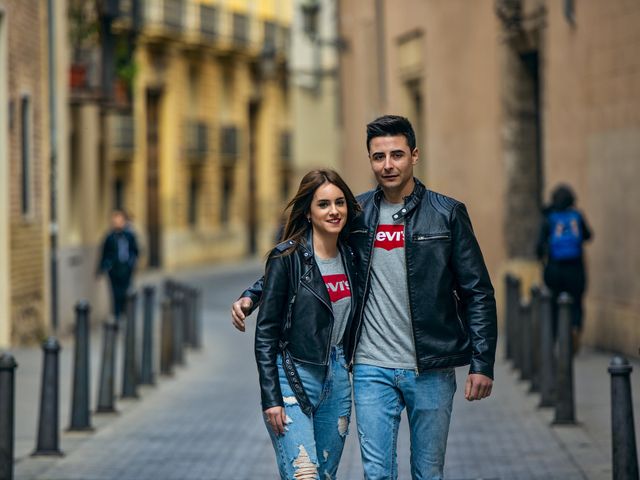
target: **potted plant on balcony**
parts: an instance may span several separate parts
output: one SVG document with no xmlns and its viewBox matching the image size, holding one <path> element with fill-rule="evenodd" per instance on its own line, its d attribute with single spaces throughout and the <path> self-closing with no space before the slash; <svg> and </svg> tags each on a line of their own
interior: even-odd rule
<svg viewBox="0 0 640 480">
<path fill-rule="evenodd" d="M 133 83 L 138 70 L 137 65 L 132 55 L 129 43 L 126 38 L 120 38 L 117 44 L 116 51 L 116 76 L 114 88 L 114 94 L 116 103 L 121 104 L 129 104 L 132 97 L 132 93 Z"/>
<path fill-rule="evenodd" d="M 87 2 L 83 0 L 69 0 L 67 10 L 69 39 L 72 51 L 72 59 L 69 73 L 70 87 L 74 90 L 88 87 L 87 71 L 90 58 L 90 51 L 98 45 L 98 27 L 97 16 L 92 2 Z"/>
</svg>

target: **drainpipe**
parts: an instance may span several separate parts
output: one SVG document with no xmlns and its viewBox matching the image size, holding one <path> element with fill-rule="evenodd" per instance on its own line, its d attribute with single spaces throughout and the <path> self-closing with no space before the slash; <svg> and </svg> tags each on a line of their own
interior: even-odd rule
<svg viewBox="0 0 640 480">
<path fill-rule="evenodd" d="M 57 136 L 56 81 L 56 64 L 55 60 L 56 46 L 54 0 L 47 0 L 48 24 L 48 63 L 49 73 L 48 77 L 50 129 L 50 171 L 49 175 L 50 197 L 50 272 L 51 294 L 51 324 L 55 335 L 59 325 L 58 312 L 58 286 L 57 282 L 58 272 L 57 252 L 58 248 L 57 199 L 57 157 L 58 153 Z"/>
</svg>

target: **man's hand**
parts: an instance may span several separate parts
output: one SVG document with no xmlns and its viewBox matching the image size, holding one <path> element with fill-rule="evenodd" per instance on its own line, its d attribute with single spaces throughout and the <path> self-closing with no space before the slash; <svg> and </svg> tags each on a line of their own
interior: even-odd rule
<svg viewBox="0 0 640 480">
<path fill-rule="evenodd" d="M 480 400 L 490 396 L 493 382 L 492 379 L 482 374 L 469 374 L 465 386 L 465 398 L 469 401 Z"/>
<path fill-rule="evenodd" d="M 284 435 L 285 431 L 285 425 L 287 424 L 285 410 L 282 406 L 276 406 L 265 410 L 264 414 L 268 423 L 276 435 Z"/>
<path fill-rule="evenodd" d="M 251 298 L 247 297 L 241 297 L 240 299 L 233 303 L 231 311 L 232 321 L 234 327 L 243 333 L 245 330 L 245 319 L 248 313 L 250 312 L 253 305 Z"/>
</svg>

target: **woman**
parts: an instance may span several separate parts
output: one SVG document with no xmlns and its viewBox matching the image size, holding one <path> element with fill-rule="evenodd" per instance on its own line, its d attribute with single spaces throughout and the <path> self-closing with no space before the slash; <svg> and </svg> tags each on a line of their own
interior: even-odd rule
<svg viewBox="0 0 640 480">
<path fill-rule="evenodd" d="M 552 194 L 551 203 L 543 212 L 544 217 L 541 225 L 537 248 L 537 254 L 540 260 L 546 260 L 544 270 L 544 279 L 545 283 L 552 293 L 554 335 L 557 330 L 557 300 L 561 292 L 568 292 L 572 298 L 572 341 L 574 354 L 578 351 L 583 322 L 583 311 L 582 300 L 586 289 L 587 279 L 583 256 L 583 244 L 592 238 L 592 233 L 583 214 L 575 208 L 576 197 L 571 188 L 567 185 L 561 184 L 555 188 Z"/>
<path fill-rule="evenodd" d="M 291 209 L 283 234 L 283 242 L 276 246 L 270 254 L 266 264 L 263 292 L 256 328 L 255 353 L 259 373 L 264 419 L 272 441 L 282 479 L 304 479 L 335 478 L 345 439 L 351 411 L 351 387 L 347 366 L 353 351 L 350 328 L 356 308 L 355 257 L 345 242 L 346 235 L 359 207 L 351 191 L 337 173 L 331 170 L 316 170 L 305 174 L 296 195 L 286 208 Z"/>
</svg>

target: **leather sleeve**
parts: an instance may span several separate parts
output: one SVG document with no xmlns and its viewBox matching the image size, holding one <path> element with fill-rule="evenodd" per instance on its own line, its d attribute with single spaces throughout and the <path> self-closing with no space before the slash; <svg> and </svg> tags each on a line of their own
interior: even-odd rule
<svg viewBox="0 0 640 480">
<path fill-rule="evenodd" d="M 252 301 L 252 306 L 251 310 L 249 314 L 253 312 L 260 304 L 262 297 L 263 290 L 264 276 L 256 281 L 252 286 L 247 289 L 241 294 L 239 298 L 245 297 L 249 297 Z"/>
<path fill-rule="evenodd" d="M 451 262 L 456 282 L 460 290 L 460 297 L 465 307 L 467 321 L 470 334 L 473 352 L 470 364 L 470 373 L 481 373 L 493 379 L 493 372 L 497 339 L 497 322 L 494 292 L 480 248 L 473 231 L 471 223 L 465 205 L 460 203 L 451 212 L 452 254 Z"/>
<path fill-rule="evenodd" d="M 289 291 L 289 280 L 290 272 L 288 266 L 290 260 L 288 256 L 271 256 L 267 261 L 262 292 L 262 299 L 256 325 L 255 338 L 255 356 L 258 369 L 261 392 L 262 410 L 275 406 L 283 406 L 282 394 L 280 388 L 278 371 L 276 362 L 279 348 L 282 320 L 285 313 Z"/>
</svg>

